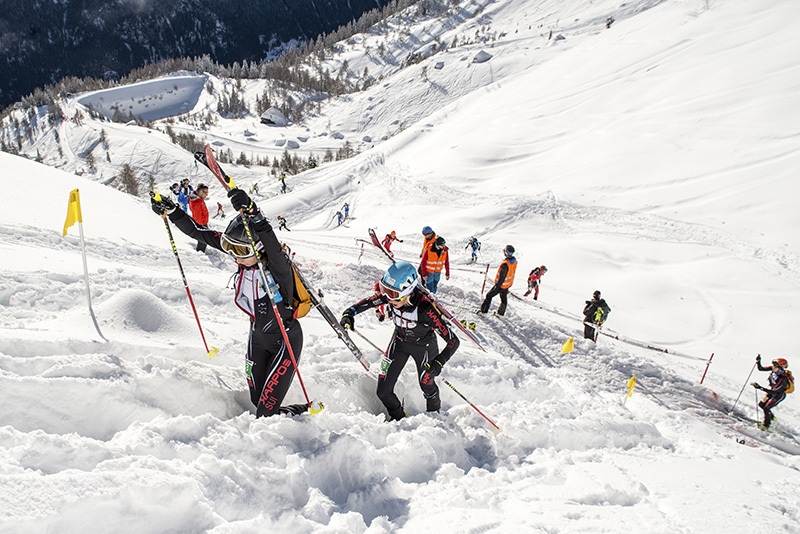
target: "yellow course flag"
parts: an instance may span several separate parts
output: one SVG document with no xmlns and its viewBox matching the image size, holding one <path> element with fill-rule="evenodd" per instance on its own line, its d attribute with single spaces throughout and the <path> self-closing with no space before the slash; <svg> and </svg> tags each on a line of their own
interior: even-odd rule
<svg viewBox="0 0 800 534">
<path fill-rule="evenodd" d="M 63 236 L 67 235 L 68 229 L 76 222 L 82 222 L 82 216 L 81 212 L 79 190 L 76 188 L 70 192 L 67 215 L 63 230 Z"/>
<path fill-rule="evenodd" d="M 563 345 L 561 351 L 562 355 L 573 351 L 574 349 L 574 337 L 570 337 Z"/>
<path fill-rule="evenodd" d="M 628 380 L 627 385 L 628 390 L 627 397 L 631 397 L 633 393 L 634 389 L 636 385 L 636 376 L 635 374 Z"/>
</svg>

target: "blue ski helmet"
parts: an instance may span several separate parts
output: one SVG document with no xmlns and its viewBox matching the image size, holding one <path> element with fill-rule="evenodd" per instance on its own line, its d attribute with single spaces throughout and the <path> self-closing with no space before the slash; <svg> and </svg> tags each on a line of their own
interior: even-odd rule
<svg viewBox="0 0 800 534">
<path fill-rule="evenodd" d="M 397 262 L 388 268 L 380 282 L 380 286 L 381 292 L 385 294 L 391 299 L 398 299 L 410 295 L 418 283 L 419 278 L 416 268 L 411 264 L 407 262 Z"/>
<path fill-rule="evenodd" d="M 425 226 L 424 228 L 423 226 L 422 233 L 424 235 L 428 235 L 434 233 L 433 229 L 429 226 Z"/>
</svg>

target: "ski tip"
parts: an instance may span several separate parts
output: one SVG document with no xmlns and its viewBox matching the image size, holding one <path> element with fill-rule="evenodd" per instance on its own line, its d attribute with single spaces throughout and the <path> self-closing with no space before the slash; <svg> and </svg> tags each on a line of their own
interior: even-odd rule
<svg viewBox="0 0 800 534">
<path fill-rule="evenodd" d="M 314 416 L 318 414 L 323 411 L 324 407 L 324 403 L 317 401 L 312 401 L 309 407 L 309 411 L 310 415 Z"/>
<path fill-rule="evenodd" d="M 207 354 L 208 357 L 211 358 L 215 356 L 219 353 L 219 349 L 217 347 L 211 346 L 210 349 Z"/>
</svg>

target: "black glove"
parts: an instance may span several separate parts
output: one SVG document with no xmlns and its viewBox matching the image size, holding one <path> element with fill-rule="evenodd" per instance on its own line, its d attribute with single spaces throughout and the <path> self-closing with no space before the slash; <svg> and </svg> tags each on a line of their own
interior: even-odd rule
<svg viewBox="0 0 800 534">
<path fill-rule="evenodd" d="M 760 390 L 762 390 L 765 389 L 756 382 L 752 382 L 751 384 L 754 388 Z"/>
<path fill-rule="evenodd" d="M 161 196 L 159 201 L 155 201 L 155 193 L 151 191 L 151 208 L 157 215 L 162 216 L 163 214 L 170 215 L 176 210 L 177 206 L 169 197 L 165 197 Z"/>
<path fill-rule="evenodd" d="M 761 362 L 761 358 L 760 354 L 756 356 L 756 361 L 759 365 Z"/>
<path fill-rule="evenodd" d="M 227 196 L 231 199 L 231 203 L 234 210 L 239 211 L 243 209 L 245 214 L 249 217 L 255 231 L 261 232 L 266 230 L 270 227 L 269 223 L 257 206 L 250 198 L 247 193 L 243 190 L 236 188 L 228 191 Z"/>
<path fill-rule="evenodd" d="M 429 374 L 433 376 L 439 376 L 441 372 L 443 365 L 439 360 L 433 359 L 423 365 L 423 370 L 424 368 L 426 374 Z"/>
<path fill-rule="evenodd" d="M 231 201 L 233 209 L 238 212 L 244 209 L 245 213 L 251 217 L 258 212 L 258 208 L 245 191 L 241 189 L 236 188 L 228 191 L 227 195 Z"/>
<path fill-rule="evenodd" d="M 340 321 L 340 325 L 345 329 L 354 330 L 354 311 L 351 307 L 343 312 L 342 317 Z"/>
</svg>

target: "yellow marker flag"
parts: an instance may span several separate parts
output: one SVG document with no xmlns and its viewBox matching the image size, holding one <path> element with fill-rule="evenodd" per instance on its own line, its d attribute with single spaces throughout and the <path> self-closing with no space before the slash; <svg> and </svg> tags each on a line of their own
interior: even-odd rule
<svg viewBox="0 0 800 534">
<path fill-rule="evenodd" d="M 635 374 L 628 380 L 627 385 L 628 390 L 627 397 L 631 397 L 633 393 L 634 389 L 636 385 L 636 376 Z"/>
<path fill-rule="evenodd" d="M 68 229 L 76 222 L 82 222 L 82 216 L 81 212 L 79 190 L 76 188 L 70 192 L 67 215 L 62 234 L 63 236 L 67 235 Z"/>
<path fill-rule="evenodd" d="M 574 349 L 574 337 L 570 337 L 563 345 L 561 351 L 562 355 L 573 351 Z"/>
</svg>

